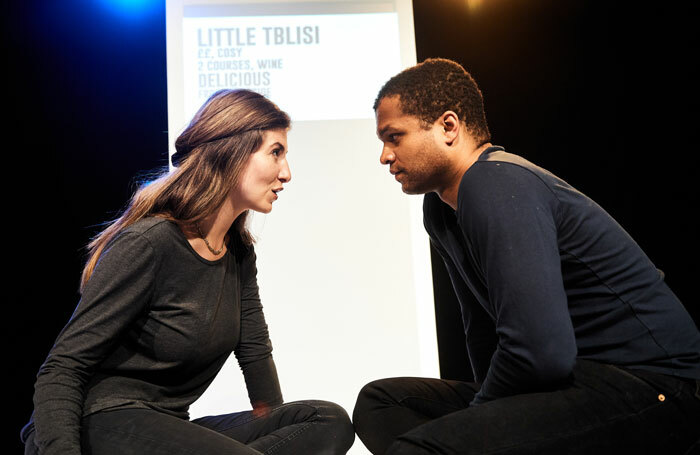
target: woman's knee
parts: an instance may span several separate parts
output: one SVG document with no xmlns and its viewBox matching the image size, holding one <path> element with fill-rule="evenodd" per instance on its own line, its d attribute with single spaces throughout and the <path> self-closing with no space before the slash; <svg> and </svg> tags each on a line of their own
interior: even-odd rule
<svg viewBox="0 0 700 455">
<path fill-rule="evenodd" d="M 347 452 L 354 442 L 355 435 L 353 425 L 347 412 L 343 407 L 331 402 L 321 402 L 322 405 L 319 411 L 319 416 L 329 422 L 333 429 L 333 434 L 339 448 L 345 448 L 343 452 Z"/>
<path fill-rule="evenodd" d="M 354 428 L 348 414 L 344 408 L 337 404 L 332 402 L 319 400 L 304 401 L 305 404 L 313 406 L 316 410 L 315 423 L 322 429 L 324 437 L 327 441 L 329 446 L 327 453 L 342 454 L 346 453 L 353 444 L 355 435 Z"/>
</svg>

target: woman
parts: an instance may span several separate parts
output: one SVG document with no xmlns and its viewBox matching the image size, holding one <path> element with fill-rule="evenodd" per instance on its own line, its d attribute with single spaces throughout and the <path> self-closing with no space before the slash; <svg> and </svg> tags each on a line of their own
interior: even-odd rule
<svg viewBox="0 0 700 455">
<path fill-rule="evenodd" d="M 247 90 L 223 90 L 211 96 L 177 140 L 173 163 L 178 167 L 137 191 L 124 213 L 89 244 L 90 254 L 83 272 L 80 303 L 41 368 L 35 385 L 33 420 L 21 431 L 26 453 L 143 454 L 173 454 L 345 453 L 353 443 L 354 433 L 346 411 L 333 403 L 314 401 L 283 403 L 258 292 L 252 239 L 244 224 L 248 209 L 267 213 L 291 176 L 286 158 L 289 117 L 263 96 Z M 244 375 L 253 410 L 189 421 L 187 410 L 212 381 L 233 350 Z"/>
</svg>

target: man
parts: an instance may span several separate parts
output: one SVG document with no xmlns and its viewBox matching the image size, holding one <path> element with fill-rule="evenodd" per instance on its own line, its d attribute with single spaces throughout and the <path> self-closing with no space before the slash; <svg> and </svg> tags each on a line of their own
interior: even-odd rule
<svg viewBox="0 0 700 455">
<path fill-rule="evenodd" d="M 663 281 L 663 277 L 629 235 L 597 204 L 550 172 L 491 144 L 480 91 L 471 76 L 457 63 L 443 59 L 430 59 L 395 76 L 384 85 L 375 102 L 378 135 L 384 146 L 380 158 L 407 194 L 424 194 L 424 222 L 434 247 L 442 255 L 460 303 L 469 355 L 476 383 L 420 378 L 392 378 L 373 382 L 362 388 L 353 414 L 358 436 L 374 454 L 460 453 L 516 454 L 633 453 L 686 453 L 700 439 L 700 334 L 686 310 Z"/>
</svg>

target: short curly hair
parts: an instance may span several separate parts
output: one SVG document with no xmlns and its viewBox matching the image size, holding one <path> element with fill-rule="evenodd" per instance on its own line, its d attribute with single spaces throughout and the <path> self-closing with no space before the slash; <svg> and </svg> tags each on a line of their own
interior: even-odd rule
<svg viewBox="0 0 700 455">
<path fill-rule="evenodd" d="M 426 128 L 432 124 L 447 110 L 453 110 L 465 124 L 468 130 L 480 145 L 490 141 L 490 134 L 486 119 L 482 94 L 476 83 L 469 73 L 457 62 L 442 58 L 430 58 L 421 63 L 402 71 L 386 82 L 379 92 L 373 106 L 375 111 L 383 98 L 398 95 L 403 113 L 418 117 Z"/>
</svg>

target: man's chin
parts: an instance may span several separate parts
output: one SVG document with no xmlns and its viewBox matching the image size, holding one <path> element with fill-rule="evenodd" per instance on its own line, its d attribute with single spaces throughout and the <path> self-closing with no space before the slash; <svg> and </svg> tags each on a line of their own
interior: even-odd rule
<svg viewBox="0 0 700 455">
<path fill-rule="evenodd" d="M 424 190 L 421 188 L 415 185 L 411 185 L 407 183 L 402 183 L 401 186 L 402 191 L 406 194 L 411 195 L 418 195 L 427 193 L 428 191 Z"/>
</svg>

